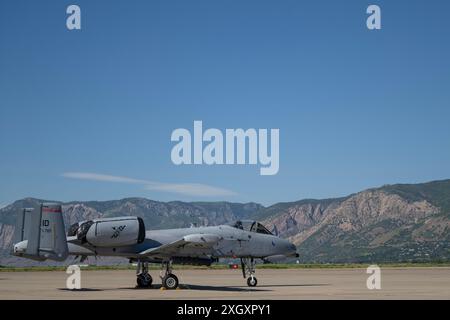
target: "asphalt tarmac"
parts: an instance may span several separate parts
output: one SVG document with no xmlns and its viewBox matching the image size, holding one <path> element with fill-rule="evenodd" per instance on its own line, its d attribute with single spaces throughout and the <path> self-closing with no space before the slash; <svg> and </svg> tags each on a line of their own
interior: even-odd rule
<svg viewBox="0 0 450 320">
<path fill-rule="evenodd" d="M 450 268 L 391 268 L 381 269 L 381 290 L 368 290 L 366 283 L 368 276 L 365 269 L 269 269 L 257 270 L 258 286 L 254 288 L 248 288 L 240 270 L 173 270 L 180 280 L 181 288 L 174 290 L 162 290 L 158 271 L 150 271 L 154 281 L 151 289 L 135 289 L 135 272 L 131 270 L 81 271 L 81 290 L 74 291 L 66 289 L 66 280 L 69 275 L 61 271 L 37 272 L 0 272 L 0 299 L 202 299 L 303 299 L 379 299 L 450 299 Z"/>
</svg>

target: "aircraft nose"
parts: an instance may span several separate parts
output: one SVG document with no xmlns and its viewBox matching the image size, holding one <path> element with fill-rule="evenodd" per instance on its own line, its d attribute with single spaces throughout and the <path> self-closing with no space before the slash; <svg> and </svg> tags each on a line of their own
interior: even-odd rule
<svg viewBox="0 0 450 320">
<path fill-rule="evenodd" d="M 286 241 L 286 256 L 297 256 L 297 250 L 296 246 L 292 243 L 288 241 Z"/>
</svg>

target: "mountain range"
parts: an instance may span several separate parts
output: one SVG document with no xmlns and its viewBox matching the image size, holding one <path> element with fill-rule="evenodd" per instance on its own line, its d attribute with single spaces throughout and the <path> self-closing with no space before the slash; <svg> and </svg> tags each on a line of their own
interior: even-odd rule
<svg viewBox="0 0 450 320">
<path fill-rule="evenodd" d="M 291 240 L 297 245 L 300 256 L 299 261 L 303 263 L 358 263 L 445 261 L 450 261 L 450 179 L 418 184 L 403 184 L 387 185 L 362 191 L 345 197 L 319 200 L 309 199 L 286 203 L 279 203 L 266 207 L 256 203 L 204 202 L 162 202 L 139 198 L 130 198 L 108 201 L 77 201 L 62 203 L 65 225 L 88 219 L 133 215 L 143 217 L 147 229 L 175 228 L 195 225 L 202 226 L 223 224 L 240 219 L 254 219 L 262 222 L 274 233 Z M 16 214 L 22 207 L 37 207 L 48 200 L 25 198 L 8 205 L 0 210 L 0 265 L 29 265 L 23 259 L 12 257 L 8 254 L 12 244 Z"/>
</svg>

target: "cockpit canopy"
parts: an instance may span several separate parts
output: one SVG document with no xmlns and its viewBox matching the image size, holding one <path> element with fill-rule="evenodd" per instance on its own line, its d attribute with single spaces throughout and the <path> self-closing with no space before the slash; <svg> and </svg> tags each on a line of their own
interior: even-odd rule
<svg viewBox="0 0 450 320">
<path fill-rule="evenodd" d="M 260 223 L 256 221 L 250 220 L 239 220 L 230 224 L 228 224 L 232 227 L 243 230 L 251 232 L 259 233 L 264 234 L 273 235 L 269 230 Z"/>
</svg>

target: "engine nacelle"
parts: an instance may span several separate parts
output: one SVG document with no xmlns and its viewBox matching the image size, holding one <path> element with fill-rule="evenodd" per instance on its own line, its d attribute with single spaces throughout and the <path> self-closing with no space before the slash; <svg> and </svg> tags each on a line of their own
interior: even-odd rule
<svg viewBox="0 0 450 320">
<path fill-rule="evenodd" d="M 77 238 L 83 243 L 88 243 L 96 247 L 116 247 L 136 244 L 141 243 L 145 240 L 145 226 L 143 220 L 138 217 L 121 217 L 117 218 L 105 218 L 82 222 L 77 231 Z"/>
</svg>

